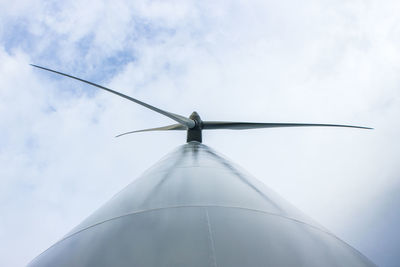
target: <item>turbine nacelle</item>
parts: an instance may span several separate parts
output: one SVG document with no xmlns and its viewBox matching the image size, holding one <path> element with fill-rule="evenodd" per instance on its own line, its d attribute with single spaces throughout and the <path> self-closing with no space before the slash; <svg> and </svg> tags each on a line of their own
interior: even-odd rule
<svg viewBox="0 0 400 267">
<path fill-rule="evenodd" d="M 129 100 L 156 112 L 168 117 L 177 122 L 177 124 L 154 128 L 127 132 L 116 136 L 117 137 L 133 133 L 151 131 L 187 130 L 187 142 L 196 141 L 202 143 L 202 130 L 211 130 L 222 129 L 239 130 L 265 128 L 290 127 L 303 127 L 312 126 L 357 128 L 364 129 L 373 129 L 368 127 L 356 126 L 349 125 L 329 124 L 301 123 L 269 123 L 247 122 L 217 121 L 203 121 L 195 110 L 188 118 L 174 113 L 163 110 L 143 102 L 134 98 L 113 90 L 89 81 L 67 74 L 36 65 L 30 64 L 33 66 L 48 71 L 74 79 L 86 83 L 104 90 Z"/>
<path fill-rule="evenodd" d="M 195 126 L 192 128 L 188 128 L 187 131 L 187 142 L 196 141 L 201 143 L 202 141 L 202 136 L 203 122 L 200 117 L 198 113 L 195 111 L 193 111 L 189 118 L 195 122 Z"/>
</svg>

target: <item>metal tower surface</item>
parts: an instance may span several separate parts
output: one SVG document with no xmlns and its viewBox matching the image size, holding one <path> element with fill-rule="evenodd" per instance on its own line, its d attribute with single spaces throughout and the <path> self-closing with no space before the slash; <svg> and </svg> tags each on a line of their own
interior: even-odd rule
<svg viewBox="0 0 400 267">
<path fill-rule="evenodd" d="M 33 260 L 28 266 L 113 266 L 117 267 L 128 266 L 154 267 L 163 266 L 177 267 L 208 266 L 220 267 L 253 266 L 375 266 L 367 258 L 287 203 L 257 180 L 246 173 L 208 147 L 198 142 L 189 142 L 168 155 L 129 185 L 55 244 Z"/>
</svg>

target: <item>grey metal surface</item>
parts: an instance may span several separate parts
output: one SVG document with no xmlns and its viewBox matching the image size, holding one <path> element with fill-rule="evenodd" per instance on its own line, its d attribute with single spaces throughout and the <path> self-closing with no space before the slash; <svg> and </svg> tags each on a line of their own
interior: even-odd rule
<svg viewBox="0 0 400 267">
<path fill-rule="evenodd" d="M 28 266 L 222 266 L 226 267 L 245 266 L 374 266 L 368 259 L 300 212 L 258 181 L 208 147 L 197 142 L 190 142 L 169 154 L 76 227 L 62 239 L 32 261 Z"/>
</svg>

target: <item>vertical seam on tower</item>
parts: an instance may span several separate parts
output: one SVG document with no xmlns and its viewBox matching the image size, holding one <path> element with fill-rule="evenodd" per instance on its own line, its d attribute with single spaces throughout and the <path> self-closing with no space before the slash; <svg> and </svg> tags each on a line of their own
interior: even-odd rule
<svg viewBox="0 0 400 267">
<path fill-rule="evenodd" d="M 206 220 L 207 221 L 208 235 L 211 246 L 211 255 L 210 260 L 211 258 L 211 264 L 213 267 L 217 267 L 216 257 L 214 241 L 211 229 L 211 226 L 208 212 L 207 208 L 205 208 Z"/>
</svg>

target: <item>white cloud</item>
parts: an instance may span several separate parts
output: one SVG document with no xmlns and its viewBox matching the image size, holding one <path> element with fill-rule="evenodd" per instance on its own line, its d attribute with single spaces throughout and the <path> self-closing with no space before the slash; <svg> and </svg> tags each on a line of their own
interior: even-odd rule
<svg viewBox="0 0 400 267">
<path fill-rule="evenodd" d="M 28 63 L 37 63 L 99 82 L 165 109 L 186 116 L 196 109 L 204 119 L 221 120 L 283 121 L 349 123 L 376 127 L 372 132 L 338 129 L 277 129 L 248 132 L 205 132 L 205 142 L 230 157 L 317 220 L 375 260 L 381 260 L 381 255 L 362 243 L 370 233 L 354 230 L 387 226 L 372 220 L 362 221 L 353 214 L 370 218 L 375 214 L 364 212 L 375 199 L 383 197 L 390 187 L 397 187 L 399 147 L 397 140 L 400 133 L 399 85 L 400 39 L 399 4 L 393 2 L 352 1 L 340 4 L 334 1 L 298 3 L 290 1 L 219 1 L 188 2 L 174 1 L 107 1 L 47 3 L 40 1 L 18 1 L 14 3 L 0 3 L 0 160 L 0 209 L 5 220 L 0 222 L 0 239 L 9 245 L 0 244 L 0 265 L 21 266 L 51 244 L 160 157 L 185 140 L 184 133 L 149 133 L 113 140 L 114 135 L 124 131 L 168 124 L 169 120 L 126 101 L 66 79 L 31 68 Z M 396 234 L 394 228 L 389 228 L 377 237 Z M 374 206 L 377 215 L 381 206 Z"/>
</svg>

